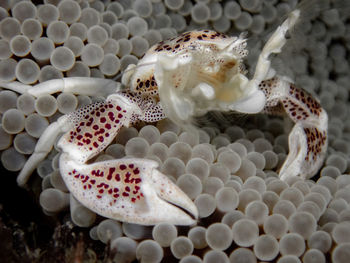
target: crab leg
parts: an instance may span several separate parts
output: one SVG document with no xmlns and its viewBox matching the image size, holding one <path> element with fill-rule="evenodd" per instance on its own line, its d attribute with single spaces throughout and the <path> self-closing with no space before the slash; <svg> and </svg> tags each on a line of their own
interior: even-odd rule
<svg viewBox="0 0 350 263">
<path fill-rule="evenodd" d="M 81 77 L 72 77 L 70 78 L 66 78 L 49 80 L 42 83 L 37 84 L 33 86 L 23 84 L 19 82 L 0 82 L 1 87 L 20 93 L 20 94 L 27 93 L 35 97 L 46 94 L 53 94 L 59 92 L 70 92 L 74 94 L 93 96 L 107 96 L 120 90 L 120 87 L 118 83 L 110 79 L 95 78 Z"/>
<path fill-rule="evenodd" d="M 60 158 L 60 172 L 68 188 L 75 198 L 90 209 L 103 216 L 127 222 L 149 225 L 164 221 L 180 225 L 192 225 L 199 214 L 192 201 L 174 184 L 164 175 L 157 170 L 157 163 L 151 160 L 139 159 L 129 159 L 113 160 L 89 164 L 85 163 L 104 149 L 114 138 L 122 126 L 129 126 L 132 122 L 137 120 L 135 116 L 143 116 L 142 112 L 138 105 L 128 98 L 118 94 L 109 96 L 106 102 L 100 103 L 78 111 L 70 116 L 71 120 L 75 123 L 74 127 L 61 137 L 58 143 L 63 152 Z M 188 214 L 177 207 L 183 208 Z"/>
<path fill-rule="evenodd" d="M 328 118 L 327 113 L 313 97 L 305 91 L 297 88 L 292 84 L 278 78 L 274 78 L 269 80 L 263 81 L 260 85 L 260 89 L 264 92 L 267 99 L 264 112 L 271 114 L 283 114 L 284 112 L 296 123 L 289 136 L 289 153 L 283 165 L 280 170 L 280 179 L 285 180 L 291 176 L 299 176 L 305 179 L 310 178 L 316 174 L 323 162 L 326 154 L 327 146 L 327 140 Z"/>
<path fill-rule="evenodd" d="M 36 97 L 46 94 L 51 94 L 59 92 L 69 92 L 80 95 L 97 96 L 105 96 L 120 91 L 120 85 L 116 82 L 110 79 L 79 77 L 72 77 L 70 78 L 66 78 L 49 80 L 42 83 L 37 84 L 33 86 L 24 84 L 16 81 L 14 82 L 0 82 L 0 85 L 5 88 L 16 92 L 22 94 L 26 93 Z M 43 161 L 51 150 L 58 136 L 63 132 L 65 132 L 71 128 L 73 124 L 69 117 L 64 115 L 55 122 L 51 123 L 43 133 L 40 138 L 32 154 L 27 161 L 17 177 L 17 182 L 19 186 L 24 187 L 28 181 L 31 175 L 41 161 Z"/>
<path fill-rule="evenodd" d="M 36 168 L 41 161 L 44 160 L 47 155 L 51 150 L 57 138 L 62 132 L 66 132 L 72 128 L 72 127 L 77 125 L 79 120 L 84 112 L 91 112 L 95 109 L 102 105 L 102 103 L 96 103 L 80 109 L 73 113 L 69 115 L 65 115 L 61 117 L 55 122 L 49 125 L 40 137 L 40 138 L 35 148 L 33 153 L 27 161 L 19 174 L 17 178 L 17 182 L 19 186 L 25 186 L 29 178 L 32 173 Z M 103 148 L 96 152 L 95 155 L 97 154 L 106 147 L 106 142 L 111 142 L 107 138 L 106 141 L 103 145 Z M 118 129 L 112 130 L 117 134 Z M 78 155 L 80 149 L 76 149 Z M 115 135 L 110 137 L 113 139 Z M 85 161 L 88 159 L 90 158 L 86 158 Z"/>
<path fill-rule="evenodd" d="M 51 150 L 56 140 L 60 133 L 65 132 L 72 127 L 72 123 L 68 121 L 67 115 L 63 115 L 65 116 L 60 117 L 57 121 L 50 124 L 43 133 L 40 138 L 35 147 L 34 151 L 27 161 L 17 177 L 17 184 L 22 187 L 26 185 L 31 175 L 41 161 L 43 161 L 48 154 Z"/>
</svg>

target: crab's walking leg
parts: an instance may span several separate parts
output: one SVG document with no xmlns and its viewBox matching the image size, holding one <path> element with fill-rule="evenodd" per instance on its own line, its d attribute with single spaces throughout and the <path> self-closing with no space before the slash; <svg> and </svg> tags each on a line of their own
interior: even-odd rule
<svg viewBox="0 0 350 263">
<path fill-rule="evenodd" d="M 19 82 L 0 82 L 1 87 L 20 93 L 20 94 L 27 93 L 35 97 L 42 95 L 49 94 L 53 94 L 59 92 L 69 92 L 75 94 L 93 96 L 107 96 L 111 94 L 115 93 L 120 90 L 120 84 L 110 79 L 95 78 L 81 77 L 72 77 L 70 78 L 66 78 L 49 80 L 32 86 L 23 84 Z"/>
<path fill-rule="evenodd" d="M 70 116 L 75 125 L 59 140 L 58 145 L 62 150 L 59 166 L 61 174 L 70 192 L 83 204 L 100 215 L 118 220 L 148 225 L 164 221 L 180 225 L 190 225 L 194 223 L 198 215 L 197 209 L 191 200 L 174 184 L 164 175 L 157 170 L 157 162 L 141 159 L 122 159 L 86 164 L 87 161 L 95 156 L 105 148 L 114 138 L 122 126 L 128 126 L 141 117 L 145 117 L 144 112 L 135 101 L 126 96 L 116 94 L 108 97 L 107 101 L 76 112 Z M 188 214 L 177 207 L 183 208 Z M 157 106 L 152 110 L 156 112 Z"/>
<path fill-rule="evenodd" d="M 326 111 L 320 105 L 311 95 L 304 91 L 297 88 L 292 84 L 276 77 L 269 80 L 264 81 L 260 84 L 260 88 L 265 94 L 267 99 L 264 113 L 277 114 L 286 113 L 296 123 L 289 136 L 289 153 L 280 171 L 280 179 L 285 180 L 291 176 L 299 176 L 306 180 L 316 174 L 323 162 L 326 154 L 327 146 L 327 137 L 328 119 Z"/>
<path fill-rule="evenodd" d="M 66 132 L 68 130 L 72 127 L 72 123 L 68 119 L 67 115 L 61 117 L 55 122 L 54 122 L 47 127 L 41 136 L 35 147 L 34 151 L 27 161 L 17 177 L 17 182 L 19 186 L 24 187 L 29 179 L 31 175 L 41 161 L 43 161 L 48 154 L 51 150 L 56 140 L 60 133 Z"/>
<path fill-rule="evenodd" d="M 23 84 L 19 82 L 0 82 L 1 86 L 7 89 L 12 90 L 21 94 L 29 94 L 35 97 L 46 94 L 51 94 L 59 92 L 69 92 L 80 95 L 101 96 L 106 96 L 112 93 L 119 91 L 120 87 L 118 83 L 108 79 L 93 78 L 75 77 L 70 78 L 56 79 L 46 81 L 33 86 Z M 43 161 L 52 148 L 56 140 L 60 133 L 65 132 L 70 129 L 73 124 L 68 116 L 62 116 L 55 122 L 49 125 L 40 137 L 40 138 L 35 148 L 33 153 L 27 161 L 18 176 L 17 181 L 18 185 L 24 187 L 29 179 L 31 175 L 41 161 Z"/>
</svg>

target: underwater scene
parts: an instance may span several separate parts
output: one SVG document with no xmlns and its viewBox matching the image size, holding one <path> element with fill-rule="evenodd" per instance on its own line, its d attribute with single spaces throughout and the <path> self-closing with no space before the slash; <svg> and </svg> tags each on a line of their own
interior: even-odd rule
<svg viewBox="0 0 350 263">
<path fill-rule="evenodd" d="M 252 263 L 263 262 L 296 263 L 350 263 L 350 3 L 346 0 L 29 0 L 0 0 L 0 262 L 110 262 Z"/>
</svg>

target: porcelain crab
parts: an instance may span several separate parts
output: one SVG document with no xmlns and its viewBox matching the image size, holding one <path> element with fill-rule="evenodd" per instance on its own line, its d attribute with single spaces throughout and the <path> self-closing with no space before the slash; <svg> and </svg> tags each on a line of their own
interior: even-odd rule
<svg viewBox="0 0 350 263">
<path fill-rule="evenodd" d="M 152 47 L 136 65 L 130 65 L 123 74 L 122 82 L 128 89 L 123 89 L 113 80 L 85 78 L 70 78 L 58 80 L 51 80 L 32 87 L 16 83 L 8 83 L 3 86 L 21 93 L 28 93 L 36 97 L 42 94 L 61 92 L 90 95 L 109 95 L 105 101 L 87 106 L 60 118 L 46 129 L 38 142 L 34 152 L 28 160 L 17 178 L 18 184 L 24 186 L 39 162 L 45 158 L 60 133 L 65 132 L 58 142 L 58 146 L 62 151 L 59 164 L 61 174 L 71 193 L 84 205 L 102 216 L 128 222 L 149 225 L 164 221 L 180 225 L 190 225 L 195 223 L 198 215 L 196 206 L 175 184 L 157 170 L 157 162 L 144 159 L 120 159 L 87 164 L 87 162 L 103 150 L 114 139 L 121 127 L 133 125 L 137 121 L 155 122 L 167 117 L 179 124 L 189 124 L 192 117 L 203 115 L 209 111 L 234 111 L 252 114 L 262 112 L 270 114 L 288 115 L 296 124 L 289 136 L 289 153 L 279 173 L 282 181 L 294 175 L 309 179 L 318 171 L 324 159 L 327 147 L 327 115 L 318 102 L 308 94 L 283 77 L 277 75 L 270 65 L 269 56 L 273 53 L 279 53 L 286 41 L 285 34 L 296 22 L 301 13 L 296 9 L 272 35 L 263 48 L 257 62 L 256 69 L 252 79 L 248 79 L 242 62 L 247 53 L 245 36 L 230 37 L 223 34 L 208 30 L 186 32 L 177 37 L 159 43 Z"/>
</svg>

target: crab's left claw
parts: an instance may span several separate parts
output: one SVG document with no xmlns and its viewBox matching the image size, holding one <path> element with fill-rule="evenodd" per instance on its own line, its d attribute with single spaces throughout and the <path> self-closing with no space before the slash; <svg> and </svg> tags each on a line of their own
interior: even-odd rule
<svg viewBox="0 0 350 263">
<path fill-rule="evenodd" d="M 111 143 L 121 127 L 130 125 L 133 120 L 142 118 L 144 113 L 146 114 L 149 109 L 141 110 L 137 98 L 130 95 L 115 94 L 108 97 L 106 101 L 91 105 L 70 114 L 71 121 L 76 124 L 59 139 L 57 146 L 63 150 L 59 162 L 61 174 L 68 188 L 75 198 L 88 208 L 100 215 L 117 220 L 146 225 L 152 225 L 161 222 L 167 222 L 179 225 L 189 225 L 194 224 L 198 214 L 197 210 L 191 199 L 164 175 L 157 171 L 157 163 L 151 160 L 139 159 L 118 159 L 88 164 L 89 161 Z"/>
<path fill-rule="evenodd" d="M 103 216 L 117 220 L 146 225 L 153 225 L 162 222 L 166 222 L 178 225 L 191 225 L 195 223 L 198 216 L 197 209 L 189 197 L 164 175 L 157 170 L 157 163 L 151 160 L 139 159 L 120 159 L 94 163 L 89 165 L 79 164 L 72 160 L 68 154 L 63 153 L 60 159 L 60 171 L 71 193 L 84 205 L 95 212 Z"/>
</svg>

